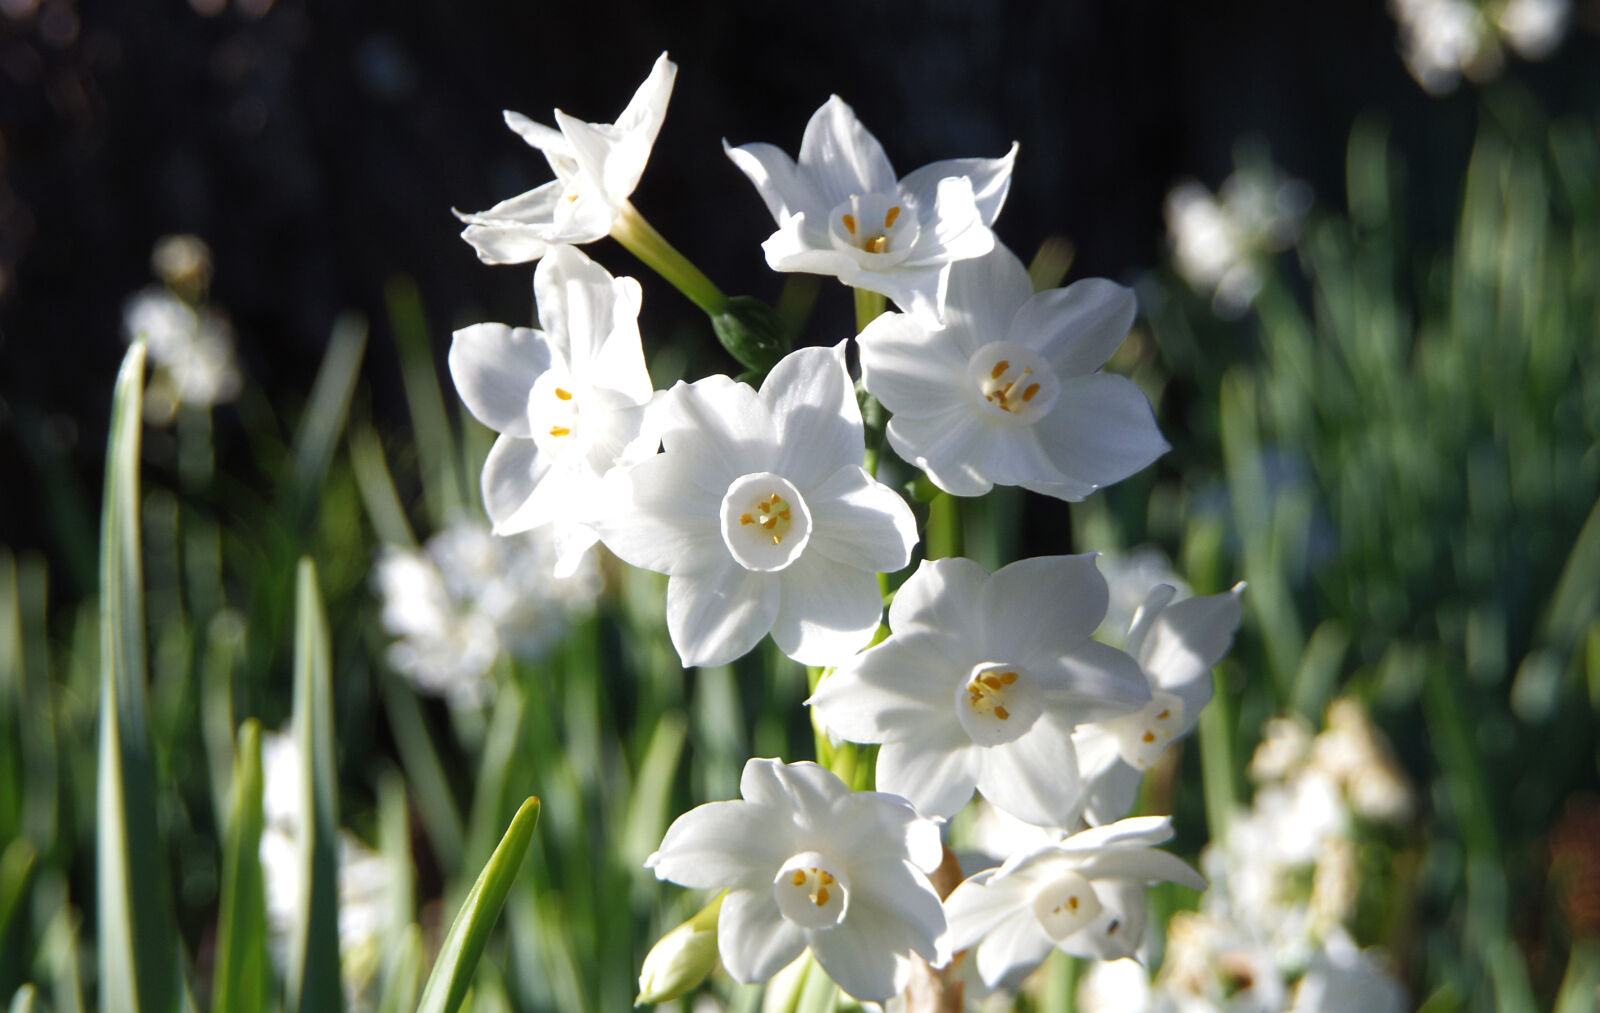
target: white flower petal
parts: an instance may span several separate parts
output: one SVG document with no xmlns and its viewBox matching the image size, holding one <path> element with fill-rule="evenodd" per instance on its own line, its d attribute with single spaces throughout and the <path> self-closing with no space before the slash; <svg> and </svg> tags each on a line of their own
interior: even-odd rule
<svg viewBox="0 0 1600 1013">
<path fill-rule="evenodd" d="M 509 110 L 503 110 L 503 117 L 507 126 L 516 133 L 528 144 L 538 150 L 562 158 L 572 158 L 572 152 L 570 144 L 558 129 L 537 122 L 520 113 Z"/>
<path fill-rule="evenodd" d="M 1105 279 L 1091 278 L 1078 281 L 1068 287 L 1046 291 L 1033 296 L 1019 308 L 1008 331 L 1008 339 L 1041 351 L 1061 379 L 1093 373 L 1103 365 L 1126 339 L 1137 311 L 1137 303 L 1133 290 Z"/>
<path fill-rule="evenodd" d="M 718 947 L 723 964 L 736 980 L 747 984 L 764 982 L 800 955 L 807 945 L 804 932 L 781 915 L 768 883 L 767 889 L 731 892 L 724 901 L 718 920 Z"/>
<path fill-rule="evenodd" d="M 541 324 L 573 371 L 580 376 L 585 372 L 599 345 L 612 331 L 614 318 L 637 314 L 639 307 L 637 285 L 614 287 L 611 274 L 574 247 L 559 246 L 552 249 L 534 270 L 534 290 Z"/>
<path fill-rule="evenodd" d="M 1054 946 L 1030 911 L 1025 911 L 995 927 L 978 946 L 977 963 L 979 973 L 985 984 L 992 988 L 1005 985 L 1014 987 L 1049 955 Z"/>
<path fill-rule="evenodd" d="M 1149 401 L 1133 381 L 1118 375 L 1098 373 L 1086 376 L 1062 379 L 1058 400 L 1052 411 L 1034 424 L 1045 451 L 1065 476 L 1100 486 L 1112 484 L 1145 468 L 1171 448 L 1158 431 Z"/>
<path fill-rule="evenodd" d="M 983 588 L 978 601 L 979 619 L 986 641 L 994 650 L 1020 643 L 1038 643 L 1048 654 L 1074 647 L 1092 635 L 1104 617 L 1109 599 L 1108 585 L 1097 569 L 1095 552 L 1076 555 L 1041 556 L 1023 559 L 998 569 Z"/>
<path fill-rule="evenodd" d="M 650 425 L 659 431 L 664 449 L 675 457 L 681 468 L 692 469 L 708 483 L 706 490 L 720 500 L 733 480 L 748 474 L 774 471 L 777 457 L 776 439 L 771 416 L 754 389 L 719 374 L 689 384 L 680 382 L 653 404 Z"/>
<path fill-rule="evenodd" d="M 741 794 L 745 799 L 793 813 L 807 826 L 828 822 L 828 817 L 853 797 L 849 788 L 832 772 L 812 761 L 785 763 L 776 759 L 753 758 L 747 761 L 741 776 Z"/>
<path fill-rule="evenodd" d="M 581 457 L 567 455 L 549 463 L 537 477 L 529 494 L 513 512 L 496 523 L 497 530 L 508 532 L 524 531 L 561 521 L 582 521 L 594 516 L 601 484 Z"/>
<path fill-rule="evenodd" d="M 1083 640 L 1058 654 L 1050 671 L 1054 674 L 1044 688 L 1046 704 L 1062 722 L 1071 725 L 1104 720 L 1137 710 L 1151 701 L 1149 685 L 1137 663 L 1123 652 L 1095 640 Z"/>
<path fill-rule="evenodd" d="M 448 359 L 450 372 L 462 401 L 477 419 L 498 432 L 518 437 L 530 437 L 528 418 L 529 393 L 537 376 L 550 367 L 551 358 L 544 334 L 527 328 L 513 328 L 502 324 L 484 323 L 454 331 Z"/>
<path fill-rule="evenodd" d="M 928 219 L 910 258 L 904 263 L 908 266 L 925 266 L 977 258 L 991 252 L 996 244 L 993 232 L 989 229 L 977 204 L 971 181 L 964 177 L 946 177 L 937 183 L 933 213 Z"/>
<path fill-rule="evenodd" d="M 908 726 L 930 726 L 941 719 L 952 728 L 958 727 L 950 715 L 949 700 L 954 683 L 936 678 L 916 663 L 917 651 L 906 648 L 906 641 L 919 636 L 915 631 L 907 635 L 898 631 L 895 637 L 858 655 L 822 680 L 807 703 L 815 708 L 824 725 L 845 740 L 861 743 L 878 743 Z"/>
<path fill-rule="evenodd" d="M 666 455 L 655 455 L 633 466 L 613 469 L 604 479 L 600 499 L 607 507 L 596 519 L 596 527 L 608 549 L 629 564 L 662 573 L 698 572 L 733 563 L 720 533 L 717 515 L 722 493 L 706 490 L 702 476 Z"/>
<path fill-rule="evenodd" d="M 1242 616 L 1240 597 L 1242 584 L 1228 593 L 1186 599 L 1166 607 L 1156 615 L 1141 645 L 1139 660 L 1154 683 L 1162 689 L 1176 694 L 1184 701 L 1186 725 L 1192 725 L 1212 695 L 1211 670 L 1228 651 Z"/>
<path fill-rule="evenodd" d="M 952 342 L 936 339 L 921 322 L 907 313 L 886 313 L 873 320 L 858 337 L 864 386 L 896 417 L 939 415 L 968 396 L 966 375 L 968 358 L 960 355 Z"/>
<path fill-rule="evenodd" d="M 1068 850 L 1089 851 L 1102 848 L 1135 846 L 1152 847 L 1170 840 L 1174 834 L 1171 816 L 1142 816 L 1123 819 L 1113 823 L 1080 831 L 1062 842 L 1062 847 Z"/>
<path fill-rule="evenodd" d="M 833 666 L 848 659 L 870 642 L 882 617 L 882 599 L 875 574 L 807 550 L 774 578 L 782 593 L 774 620 L 769 623 L 775 644 L 788 656 L 806 665 Z"/>
<path fill-rule="evenodd" d="M 813 529 L 808 549 L 838 562 L 875 573 L 894 572 L 907 566 L 918 537 L 914 513 L 898 493 L 874 479 L 859 465 L 851 464 L 837 470 L 825 481 L 807 492 L 807 502 L 813 518 Z"/>
<path fill-rule="evenodd" d="M 851 257 L 842 251 L 832 248 L 825 232 L 817 225 L 825 220 L 825 214 L 814 216 L 803 213 L 797 213 L 781 221 L 778 229 L 761 244 L 768 264 L 773 271 L 812 273 L 837 276 L 843 284 L 852 284 L 852 279 L 863 275 Z"/>
<path fill-rule="evenodd" d="M 976 874 L 959 885 L 945 900 L 945 910 L 948 926 L 945 942 L 950 950 L 957 951 L 969 949 L 1003 922 L 1017 914 L 1026 896 L 1027 885 L 1006 880 L 995 882 L 992 877 L 997 870 L 991 869 Z"/>
<path fill-rule="evenodd" d="M 548 250 L 549 244 L 544 237 L 545 231 L 538 227 L 515 222 L 493 222 L 484 221 L 468 225 L 460 234 L 475 250 L 481 262 L 493 265 L 515 264 L 540 259 Z"/>
<path fill-rule="evenodd" d="M 1124 818 L 1132 809 L 1143 781 L 1143 772 L 1122 760 L 1115 747 L 1115 738 L 1108 736 L 1100 736 L 1111 743 L 1112 762 L 1093 776 L 1085 775 L 1084 817 L 1091 823 L 1104 823 Z M 1080 763 L 1087 765 L 1088 761 L 1082 750 L 1082 742 L 1075 736 L 1075 743 L 1079 748 Z"/>
<path fill-rule="evenodd" d="M 790 215 L 803 214 L 818 222 L 824 220 L 831 209 L 816 190 L 809 175 L 799 170 L 794 161 L 776 145 L 758 142 L 732 147 L 724 140 L 724 151 L 730 159 L 754 184 L 775 221 L 781 225 Z"/>
<path fill-rule="evenodd" d="M 985 345 L 1006 339 L 1015 313 L 1032 297 L 1032 288 L 1026 268 L 1017 256 L 1002 244 L 997 243 L 985 256 L 959 262 L 951 266 L 945 313 L 947 338 L 956 342 L 963 355 L 969 358 Z"/>
<path fill-rule="evenodd" d="M 854 897 L 846 920 L 834 929 L 810 933 L 811 948 L 823 970 L 845 993 L 863 1002 L 882 1002 L 903 991 L 910 977 L 910 963 L 900 954 L 915 945 L 927 948 L 929 957 L 933 955 L 933 946 L 902 920 L 867 903 L 859 904 Z"/>
<path fill-rule="evenodd" d="M 847 465 L 858 465 L 864 454 L 864 430 L 859 408 L 845 365 L 845 346 L 843 342 L 831 348 L 807 347 L 789 353 L 773 367 L 761 387 L 760 398 L 772 416 L 779 457 L 773 470 L 808 491 Z"/>
<path fill-rule="evenodd" d="M 1029 426 L 991 425 L 991 437 L 988 447 L 988 456 L 981 462 L 985 478 L 997 485 L 1034 486 L 1053 488 L 1069 481 L 1068 477 L 1061 474 L 1043 448 L 1035 431 Z"/>
<path fill-rule="evenodd" d="M 1014 142 L 1007 154 L 996 159 L 966 158 L 937 161 L 914 171 L 899 181 L 900 189 L 915 206 L 928 207 L 934 203 L 938 182 L 946 177 L 963 176 L 968 178 L 985 225 L 992 226 L 1004 204 L 1009 188 L 1018 145 Z"/>
<path fill-rule="evenodd" d="M 890 624 L 897 638 L 903 638 L 918 629 L 968 642 L 974 656 L 982 651 L 982 645 L 974 642 L 979 627 L 978 610 L 983 590 L 990 580 L 990 574 L 974 561 L 962 557 L 924 561 L 897 591 L 889 612 Z M 954 663 L 963 659 L 951 658 Z"/>
<path fill-rule="evenodd" d="M 855 194 L 890 193 L 895 191 L 897 177 L 879 141 L 861 125 L 850 106 L 834 94 L 811 118 L 804 132 L 797 165 L 814 179 L 820 196 L 830 209 Z"/>
<path fill-rule="evenodd" d="M 662 125 L 675 81 L 677 67 L 664 51 L 654 63 L 648 76 L 641 84 L 615 123 L 615 127 L 627 140 L 623 153 L 614 157 L 606 182 L 613 201 L 625 201 L 636 187 Z"/>
<path fill-rule="evenodd" d="M 938 488 L 957 496 L 980 496 L 992 489 L 994 483 L 981 472 L 977 463 L 988 460 L 997 427 L 990 426 L 966 405 L 954 405 L 940 415 L 914 417 L 896 416 L 890 419 L 886 430 L 891 446 L 903 458 L 922 468 Z"/>
<path fill-rule="evenodd" d="M 728 559 L 726 566 L 690 573 L 676 573 L 669 579 L 667 593 L 667 622 L 669 634 L 684 667 L 706 667 L 727 664 L 749 652 L 773 626 L 778 616 L 781 599 L 779 584 L 770 574 L 748 571 Z"/>
<path fill-rule="evenodd" d="M 1134 956 L 1142 942 L 1148 917 L 1148 907 L 1144 890 L 1141 884 L 1124 881 L 1101 882 L 1094 887 L 1102 909 L 1092 922 L 1059 942 L 1057 947 L 1068 954 L 1098 961 L 1117 960 Z"/>
<path fill-rule="evenodd" d="M 993 805 L 1024 821 L 1038 826 L 1059 827 L 1068 823 L 1082 795 L 1082 785 L 1069 732 L 1058 726 L 1047 713 L 1026 733 L 1012 742 L 982 749 L 976 787 Z"/>
<path fill-rule="evenodd" d="M 512 527 L 508 524 L 532 494 L 536 486 L 549 469 L 549 461 L 542 458 L 533 440 L 502 434 L 495 442 L 485 462 L 481 481 L 486 510 L 495 527 L 495 534 L 504 535 L 525 531 L 528 527 Z"/>
<path fill-rule="evenodd" d="M 693 888 L 716 889 L 725 888 L 766 890 L 771 884 L 773 872 L 789 855 L 791 841 L 780 830 L 788 825 L 781 812 L 753 802 L 735 800 L 703 804 L 678 817 L 668 829 L 659 848 L 645 863 L 660 878 Z"/>
<path fill-rule="evenodd" d="M 949 720 L 948 705 L 942 722 L 930 722 L 923 735 L 886 742 L 881 748 L 877 760 L 876 774 L 878 789 L 905 796 L 925 816 L 952 817 L 971 799 L 976 786 L 976 773 L 980 762 L 974 752 L 980 748 L 974 746 L 956 722 Z"/>
<path fill-rule="evenodd" d="M 1204 890 L 1207 884 L 1205 878 L 1184 861 L 1167 852 L 1145 847 L 1117 847 L 1099 851 L 1083 861 L 1079 868 L 1081 873 L 1087 877 L 1098 879 L 1125 879 L 1146 883 L 1169 881 L 1197 890 Z"/>
<path fill-rule="evenodd" d="M 943 320 L 943 308 L 946 302 L 950 265 L 947 260 L 914 263 L 909 260 L 892 271 L 866 271 L 851 261 L 849 270 L 837 272 L 842 284 L 883 294 L 902 310 L 935 327 Z"/>
</svg>

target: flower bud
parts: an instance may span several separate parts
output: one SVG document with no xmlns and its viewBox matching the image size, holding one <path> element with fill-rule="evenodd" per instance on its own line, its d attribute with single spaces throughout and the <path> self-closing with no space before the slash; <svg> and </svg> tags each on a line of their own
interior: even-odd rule
<svg viewBox="0 0 1600 1013">
<path fill-rule="evenodd" d="M 735 296 L 727 300 L 722 310 L 711 317 L 712 326 L 720 342 L 742 364 L 763 374 L 779 361 L 790 348 L 790 341 L 775 310 L 763 301 L 752 296 Z"/>
<path fill-rule="evenodd" d="M 641 968 L 639 992 L 634 1005 L 665 1002 L 684 995 L 702 982 L 714 967 L 718 957 L 717 934 L 718 919 L 725 891 L 698 913 L 663 936 L 652 948 L 646 957 Z"/>
</svg>

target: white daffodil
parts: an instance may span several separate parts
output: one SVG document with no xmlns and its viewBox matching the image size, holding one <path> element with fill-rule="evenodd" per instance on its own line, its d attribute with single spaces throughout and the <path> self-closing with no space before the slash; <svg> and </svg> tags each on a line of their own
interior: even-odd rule
<svg viewBox="0 0 1600 1013">
<path fill-rule="evenodd" d="M 1102 372 L 1100 368 L 1126 337 L 1137 309 L 1132 291 L 1102 279 L 1086 279 L 1066 288 L 1033 294 L 1025 268 L 1010 250 L 998 245 L 988 256 L 955 264 L 951 271 L 945 325 L 936 328 L 908 314 L 882 314 L 859 337 L 864 385 L 893 415 L 886 430 L 895 452 L 925 470 L 934 484 L 955 495 L 978 496 L 996 485 L 1015 485 L 1066 500 L 1081 500 L 1096 489 L 1138 472 L 1170 448 L 1157 429 L 1148 399 L 1129 378 Z"/>
<path fill-rule="evenodd" d="M 663 52 L 615 124 L 585 122 L 556 109 L 554 129 L 511 111 L 503 113 L 508 127 L 544 154 L 557 178 L 482 212 L 456 215 L 469 226 L 461 234 L 486 264 L 521 263 L 542 258 L 553 245 L 590 243 L 607 235 L 628 207 L 628 200 L 639 181 L 663 121 L 678 67 Z"/>
<path fill-rule="evenodd" d="M 672 388 L 652 407 L 651 431 L 660 433 L 665 452 L 607 474 L 598 526 L 606 547 L 632 565 L 668 574 L 667 613 L 668 630 L 685 666 L 726 664 L 747 652 L 769 631 L 785 654 L 808 665 L 835 665 L 869 643 L 883 610 L 876 574 L 905 567 L 917 538 L 914 516 L 899 495 L 863 470 L 864 428 L 840 346 L 805 348 L 789 354 L 774 367 L 759 391 L 720 375 Z"/>
<path fill-rule="evenodd" d="M 1138 817 L 1084 831 L 1056 844 L 1014 856 L 999 868 L 982 872 L 962 883 L 945 901 L 949 931 L 943 943 L 953 953 L 977 946 L 978 970 L 987 985 L 1014 984 L 1044 960 L 1053 947 L 1079 957 L 1109 960 L 1133 955 L 1141 942 L 1147 917 L 1144 885 L 1167 880 L 1202 890 L 1206 881 L 1181 859 L 1153 848 L 1173 836 L 1169 817 Z"/>
<path fill-rule="evenodd" d="M 644 360 L 637 324 L 642 292 L 634 278 L 615 278 L 573 247 L 554 247 L 535 269 L 534 285 L 542 330 L 482 323 L 455 332 L 449 356 L 450 370 L 460 396 L 473 415 L 500 434 L 485 463 L 482 480 L 485 505 L 496 534 L 510 534 L 554 524 L 558 550 L 557 576 L 571 575 L 597 538 L 592 528 L 593 498 L 603 474 L 616 464 L 641 458 L 654 450 L 655 438 L 643 432 L 644 410 L 654 393 Z"/>
<path fill-rule="evenodd" d="M 811 117 L 802 140 L 798 163 L 773 144 L 723 145 L 732 162 L 752 180 L 779 227 L 763 245 L 771 269 L 831 275 L 847 285 L 884 294 L 907 311 L 937 319 L 942 315 L 950 264 L 986 254 L 995 244 L 991 227 L 1006 198 L 1017 146 L 998 159 L 959 159 L 934 162 L 898 180 L 880 142 L 860 124 L 850 106 L 834 95 Z"/>
<path fill-rule="evenodd" d="M 1211 670 L 1228 650 L 1242 615 L 1240 596 L 1245 586 L 1242 582 L 1225 594 L 1188 598 L 1172 604 L 1175 588 L 1160 584 L 1151 591 L 1131 622 L 1125 648 L 1138 662 L 1148 681 L 1151 697 L 1143 709 L 1098 723 L 1081 725 L 1074 733 L 1073 740 L 1087 786 L 1087 816 L 1092 823 L 1103 823 L 1124 816 L 1132 807 L 1142 775 L 1165 751 L 1172 742 L 1192 730 L 1213 692 Z"/>
<path fill-rule="evenodd" d="M 941 962 L 936 940 L 946 929 L 940 900 L 924 874 L 938 868 L 942 855 L 938 829 L 902 799 L 879 792 L 853 792 L 834 774 L 812 762 L 786 764 L 774 759 L 750 759 L 743 770 L 740 800 L 704 804 L 676 819 L 647 864 L 660 877 L 696 889 L 729 889 L 718 919 L 718 941 L 723 964 L 737 981 L 749 983 L 765 981 L 809 948 L 820 965 L 843 990 L 863 1002 L 885 1000 L 906 988 L 913 952 L 934 964 Z"/>
<path fill-rule="evenodd" d="M 1063 826 L 1073 817 L 1082 789 L 1071 739 L 1073 726 L 1137 710 L 1149 700 L 1149 690 L 1132 657 L 1089 638 L 1106 611 L 1107 590 L 1091 555 L 1026 558 L 991 574 L 969 559 L 926 560 L 897 593 L 890 610 L 892 637 L 849 661 L 820 683 L 810 702 L 829 729 L 850 741 L 883 744 L 877 760 L 877 786 L 910 799 L 924 814 L 951 817 L 978 791 L 996 807 L 1037 826 Z"/>
</svg>

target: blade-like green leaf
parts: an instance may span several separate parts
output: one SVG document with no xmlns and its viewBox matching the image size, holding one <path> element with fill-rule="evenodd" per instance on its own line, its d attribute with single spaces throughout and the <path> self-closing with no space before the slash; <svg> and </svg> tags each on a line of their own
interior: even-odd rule
<svg viewBox="0 0 1600 1013">
<path fill-rule="evenodd" d="M 478 878 L 446 936 L 418 1007 L 418 1013 L 456 1013 L 467 994 L 477 962 L 530 844 L 540 809 L 539 799 L 530 797 L 522 804 L 501 841 Z"/>
<path fill-rule="evenodd" d="M 295 440 L 295 464 L 296 496 L 293 516 L 300 522 L 320 494 L 324 478 L 346 420 L 367 338 L 367 323 L 359 314 L 345 314 L 336 321 Z"/>
<path fill-rule="evenodd" d="M 291 935 L 286 973 L 288 1006 L 291 1011 L 339 1010 L 342 1002 L 338 923 L 338 806 L 334 741 L 331 658 L 327 627 L 313 562 L 305 557 L 299 563 L 297 594 L 294 730 L 302 762 L 301 811 L 298 846 L 301 897 Z"/>
<path fill-rule="evenodd" d="M 4 944 L 12 920 L 25 897 L 38 855 L 35 846 L 26 838 L 16 838 L 0 854 L 0 944 Z"/>
<path fill-rule="evenodd" d="M 376 1009 L 378 1013 L 410 1013 L 415 1010 L 421 983 L 421 970 L 424 959 L 421 928 L 412 922 L 398 933 L 398 942 L 387 963 L 386 978 Z"/>
<path fill-rule="evenodd" d="M 14 995 L 9 1006 L 9 1013 L 33 1013 L 38 1009 L 36 988 L 31 984 L 25 984 L 18 989 Z"/>
<path fill-rule="evenodd" d="M 264 1008 L 267 982 L 266 917 L 259 843 L 263 829 L 261 735 L 258 723 L 250 719 L 240 730 L 226 833 L 213 1009 L 250 1013 Z"/>
<path fill-rule="evenodd" d="M 136 343 L 126 355 L 116 384 L 108 446 L 102 520 L 100 592 L 100 698 L 97 803 L 97 864 L 100 1007 L 108 1013 L 175 1010 L 179 1007 L 178 957 L 165 880 L 164 850 L 158 834 L 153 769 L 146 715 L 146 666 L 138 485 L 141 435 L 144 346 Z"/>
</svg>

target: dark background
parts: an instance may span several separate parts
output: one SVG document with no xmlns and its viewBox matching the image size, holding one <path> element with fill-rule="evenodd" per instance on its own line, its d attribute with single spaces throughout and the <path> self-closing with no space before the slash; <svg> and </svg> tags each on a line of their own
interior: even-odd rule
<svg viewBox="0 0 1600 1013">
<path fill-rule="evenodd" d="M 356 308 L 374 323 L 365 369 L 378 418 L 402 426 L 406 415 L 384 309 L 384 285 L 400 274 L 417 280 L 442 362 L 452 327 L 479 320 L 531 321 L 530 268 L 480 266 L 449 209 L 479 210 L 549 179 L 543 159 L 502 125 L 502 107 L 548 122 L 553 105 L 592 121 L 612 121 L 663 48 L 681 67 L 665 127 L 633 203 L 726 291 L 775 298 L 782 281 L 766 269 L 758 247 L 772 224 L 754 190 L 722 155 L 719 142 L 769 141 L 795 153 L 807 117 L 833 91 L 851 103 L 902 174 L 936 158 L 1001 154 L 1013 138 L 1022 145 L 1009 202 L 996 231 L 1026 258 L 1046 235 L 1066 234 L 1079 250 L 1072 276 L 1103 275 L 1129 281 L 1164 257 L 1163 195 L 1182 176 L 1219 185 L 1240 137 L 1264 138 L 1276 163 L 1312 184 L 1320 204 L 1341 206 L 1345 138 L 1358 112 L 1381 110 L 1414 178 L 1462 165 L 1477 115 L 1470 86 L 1443 100 L 1426 95 L 1408 76 L 1397 52 L 1395 24 L 1380 2 L 1249 0 L 1231 3 L 945 0 L 921 4 L 842 0 L 798 4 L 624 3 L 236 2 L 208 15 L 178 0 L 91 3 L 5 1 L 0 16 L 0 542 L 53 555 L 70 530 L 93 532 L 111 382 L 123 352 L 121 313 L 126 296 L 150 282 L 149 249 L 159 235 L 193 231 L 214 248 L 213 301 L 233 317 L 245 373 L 279 405 L 303 400 L 336 315 Z M 1551 112 L 1596 107 L 1598 3 L 1578 3 L 1578 26 L 1550 61 L 1513 68 Z M 733 369 L 694 309 L 609 240 L 587 251 L 617 273 L 645 274 L 644 336 L 699 334 L 694 375 Z M 851 328 L 849 297 L 828 281 L 807 339 L 834 342 Z M 1443 187 L 1410 234 L 1447 234 L 1457 195 Z M 250 453 L 226 407 L 217 412 L 220 471 Z"/>
</svg>

